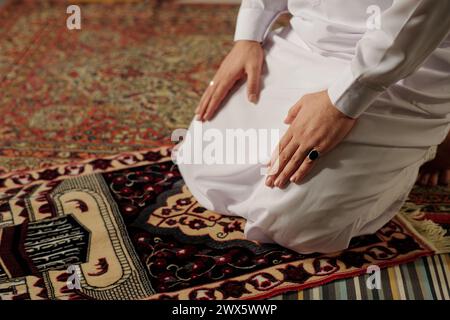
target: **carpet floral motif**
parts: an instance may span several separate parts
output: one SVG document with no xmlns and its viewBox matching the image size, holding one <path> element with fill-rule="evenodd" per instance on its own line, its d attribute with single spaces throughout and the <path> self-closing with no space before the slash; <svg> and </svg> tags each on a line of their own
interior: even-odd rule
<svg viewBox="0 0 450 320">
<path fill-rule="evenodd" d="M 7 4 L 0 8 L 0 116 L 0 172 L 23 168 L 31 168 L 129 151 L 135 151 L 169 144 L 172 130 L 186 127 L 191 120 L 196 103 L 220 62 L 231 46 L 237 7 L 233 5 L 210 6 L 177 4 L 173 1 L 128 1 L 96 3 L 80 3 L 82 18 L 82 30 L 67 30 L 66 25 L 66 1 L 8 0 Z"/>
<path fill-rule="evenodd" d="M 433 250 L 418 236 L 406 219 L 399 215 L 373 235 L 353 239 L 349 249 L 331 254 L 300 254 L 273 244 L 263 244 L 243 239 L 245 220 L 237 217 L 224 216 L 205 209 L 197 202 L 184 184 L 177 167 L 172 163 L 168 147 L 141 152 L 130 152 L 113 156 L 35 170 L 7 174 L 0 177 L 0 299 L 250 299 L 268 297 L 282 292 L 315 286 L 337 279 L 364 273 L 367 267 L 374 264 L 383 267 L 395 265 L 433 254 Z"/>
</svg>

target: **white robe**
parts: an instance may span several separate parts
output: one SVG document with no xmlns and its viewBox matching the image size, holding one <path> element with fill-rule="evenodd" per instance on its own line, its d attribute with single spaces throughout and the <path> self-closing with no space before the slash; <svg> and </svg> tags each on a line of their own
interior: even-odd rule
<svg viewBox="0 0 450 320">
<path fill-rule="evenodd" d="M 346 139 L 333 150 L 318 160 L 316 165 L 305 181 L 299 185 L 291 184 L 285 189 L 270 189 L 265 184 L 265 176 L 261 174 L 264 163 L 223 164 L 219 162 L 193 164 L 185 160 L 187 155 L 194 147 L 197 154 L 205 151 L 209 143 L 194 146 L 193 139 L 185 141 L 178 150 L 176 159 L 187 186 L 200 203 L 207 208 L 223 214 L 241 216 L 247 219 L 245 234 L 248 239 L 264 242 L 275 242 L 299 252 L 331 252 L 346 248 L 352 237 L 375 232 L 396 214 L 413 186 L 420 166 L 434 157 L 437 145 L 444 139 L 450 128 L 450 53 L 448 35 L 450 23 L 442 21 L 441 10 L 450 9 L 450 1 L 417 1 L 357 0 L 351 8 L 345 0 L 243 1 L 239 15 L 235 39 L 264 41 L 265 59 L 263 86 L 258 103 L 254 105 L 247 100 L 245 85 L 238 86 L 230 95 L 215 118 L 203 125 L 194 120 L 187 134 L 194 136 L 196 127 L 201 126 L 204 133 L 211 129 L 225 136 L 228 129 L 278 129 L 282 135 L 287 128 L 283 120 L 291 106 L 307 93 L 327 90 L 337 108 L 351 117 L 358 117 L 357 125 Z M 364 5 L 377 4 L 381 9 L 381 29 L 366 31 L 362 22 L 367 16 Z M 267 30 L 277 15 L 288 7 L 293 16 L 290 26 L 267 34 Z M 419 39 L 425 41 L 425 48 L 409 43 Z"/>
</svg>

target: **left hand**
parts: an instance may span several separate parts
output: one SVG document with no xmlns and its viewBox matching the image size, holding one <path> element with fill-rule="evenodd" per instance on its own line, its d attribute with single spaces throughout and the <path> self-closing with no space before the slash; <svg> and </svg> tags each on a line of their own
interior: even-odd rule
<svg viewBox="0 0 450 320">
<path fill-rule="evenodd" d="M 347 116 L 337 109 L 332 103 L 328 95 L 327 90 L 315 93 L 305 95 L 291 108 L 285 120 L 285 124 L 290 124 L 290 126 L 280 141 L 278 147 L 272 157 L 266 181 L 266 186 L 284 188 L 289 182 L 300 183 L 310 171 L 319 159 L 313 161 L 308 158 L 309 152 L 313 149 L 317 150 L 321 157 L 336 146 L 342 141 L 355 125 L 356 120 Z"/>
</svg>

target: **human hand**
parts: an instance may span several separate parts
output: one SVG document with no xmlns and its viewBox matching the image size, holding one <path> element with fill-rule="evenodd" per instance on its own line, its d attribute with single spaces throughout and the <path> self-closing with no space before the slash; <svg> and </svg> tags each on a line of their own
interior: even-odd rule
<svg viewBox="0 0 450 320">
<path fill-rule="evenodd" d="M 342 141 L 355 125 L 356 120 L 349 117 L 344 114 L 335 107 L 330 100 L 327 91 L 321 91 L 321 92 L 305 95 L 291 108 L 285 120 L 285 124 L 290 124 L 289 128 L 280 141 L 278 146 L 273 155 L 269 167 L 266 185 L 270 187 L 276 187 L 283 188 L 290 181 L 295 183 L 299 183 L 303 180 L 313 167 L 317 160 L 311 160 L 308 156 L 312 150 L 316 150 L 322 156 L 331 150 Z"/>
<path fill-rule="evenodd" d="M 255 103 L 257 102 L 260 90 L 260 84 L 261 72 L 264 59 L 264 50 L 259 42 L 242 40 L 236 42 L 233 48 L 223 61 L 212 81 L 204 93 L 196 110 L 197 120 L 204 121 L 212 119 L 224 99 L 237 81 L 247 76 L 247 93 L 249 101 Z"/>
</svg>

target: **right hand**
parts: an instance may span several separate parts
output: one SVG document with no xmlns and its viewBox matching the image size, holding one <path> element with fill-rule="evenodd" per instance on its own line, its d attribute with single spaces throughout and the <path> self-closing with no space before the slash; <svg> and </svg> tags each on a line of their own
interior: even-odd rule
<svg viewBox="0 0 450 320">
<path fill-rule="evenodd" d="M 213 84 L 206 89 L 195 112 L 198 121 L 206 121 L 212 119 L 224 99 L 237 81 L 240 80 L 246 76 L 247 80 L 247 90 L 248 100 L 253 103 L 257 102 L 260 90 L 260 82 L 262 66 L 264 61 L 264 51 L 260 43 L 253 41 L 241 40 L 236 42 L 229 54 L 225 58 L 213 79 Z"/>
</svg>

